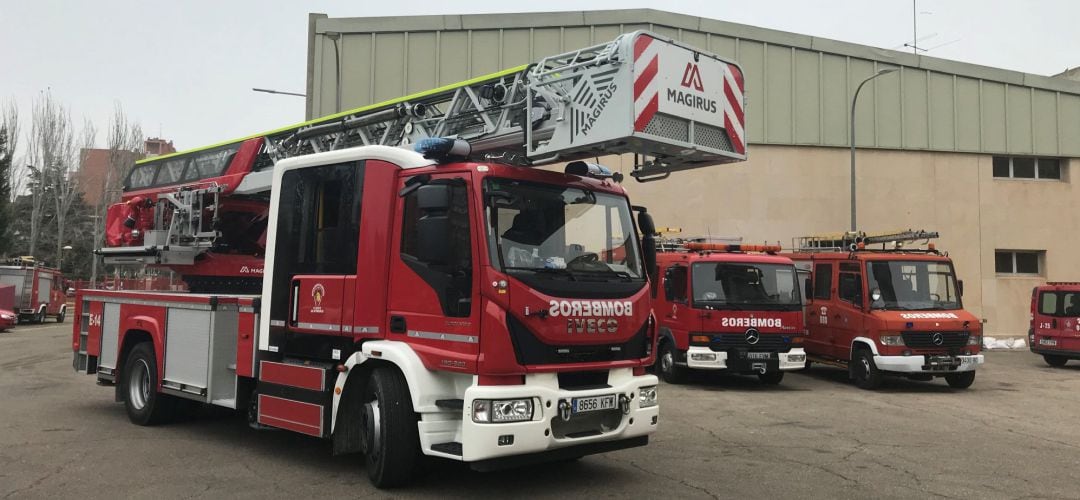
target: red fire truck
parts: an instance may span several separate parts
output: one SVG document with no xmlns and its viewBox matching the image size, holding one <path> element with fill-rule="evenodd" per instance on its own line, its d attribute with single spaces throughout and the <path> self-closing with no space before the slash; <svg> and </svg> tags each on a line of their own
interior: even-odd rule
<svg viewBox="0 0 1080 500">
<path fill-rule="evenodd" d="M 639 180 L 662 178 L 674 171 L 743 160 L 741 72 L 735 64 L 661 36 L 638 31 L 609 42 L 484 77 L 201 150 L 160 157 L 137 165 L 128 180 L 129 197 L 110 213 L 110 246 L 100 250 L 106 262 L 167 266 L 193 277 L 193 293 L 83 291 L 76 300 L 82 322 L 73 331 L 74 368 L 114 387 L 134 424 L 164 422 L 178 401 L 187 400 L 245 410 L 252 427 L 285 429 L 332 441 L 334 453 L 364 453 L 371 480 L 380 488 L 407 482 L 422 455 L 466 462 L 479 471 L 644 445 L 658 424 L 656 377 L 644 371 L 654 361 L 655 331 L 647 280 L 655 270 L 654 226 L 643 208 L 630 206 L 617 173 L 581 160 L 607 154 L 636 153 L 648 158 L 630 173 Z M 569 161 L 563 173 L 521 167 Z M 704 82 L 689 88 L 680 84 L 691 70 Z M 258 283 L 261 294 L 236 294 Z"/>
<path fill-rule="evenodd" d="M 792 258 L 800 268 L 811 272 L 812 280 L 806 282 L 808 337 L 804 343 L 809 361 L 846 368 L 859 388 L 873 389 L 879 386 L 884 375 L 897 375 L 916 380 L 930 380 L 943 376 L 951 388 L 968 388 L 974 381 L 976 368 L 985 361 L 981 351 L 981 322 L 962 306 L 963 282 L 956 279 L 952 259 L 937 250 L 929 240 L 938 236 L 936 232 L 906 231 L 898 233 L 871 235 L 856 233 L 802 238 Z M 919 242 L 925 242 L 925 248 L 917 248 Z"/>
<path fill-rule="evenodd" d="M 1029 333 L 1029 348 L 1034 353 L 1042 355 L 1047 364 L 1056 367 L 1064 366 L 1070 359 L 1080 359 L 1080 283 L 1072 282 L 1050 282 L 1033 289 L 1031 303 L 1031 323 Z"/>
<path fill-rule="evenodd" d="M 30 322 L 41 323 L 51 316 L 60 324 L 65 321 L 67 309 L 63 275 L 59 270 L 45 267 L 35 264 L 32 259 L 23 258 L 0 267 L 0 284 L 15 286 L 15 301 L 13 312 L 17 314 L 19 323 Z"/>
<path fill-rule="evenodd" d="M 799 282 L 794 264 L 789 258 L 776 255 L 780 246 L 731 244 L 673 240 L 659 244 L 658 268 L 663 290 L 657 293 L 654 310 L 659 321 L 657 370 L 668 383 L 685 382 L 688 369 L 725 370 L 736 373 L 756 374 L 764 384 L 781 383 L 785 370 L 802 369 L 805 363 L 803 309 Z"/>
</svg>

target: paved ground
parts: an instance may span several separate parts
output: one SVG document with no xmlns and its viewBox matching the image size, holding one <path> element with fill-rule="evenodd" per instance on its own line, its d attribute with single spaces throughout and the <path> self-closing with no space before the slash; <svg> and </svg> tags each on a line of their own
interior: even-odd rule
<svg viewBox="0 0 1080 500">
<path fill-rule="evenodd" d="M 648 447 L 586 458 L 576 463 L 484 474 L 451 463 L 438 466 L 414 488 L 392 492 L 403 497 L 536 497 L 749 498 L 901 498 L 958 497 L 969 498 L 1078 497 L 1077 466 L 1080 462 L 1080 363 L 1052 370 L 1028 352 L 992 353 L 971 391 L 952 391 L 942 382 L 924 383 L 895 380 L 879 392 L 864 392 L 845 382 L 842 372 L 824 367 L 789 376 L 779 388 L 764 388 L 751 378 L 707 376 L 687 386 L 661 386 L 661 429 Z M 0 494 L 5 498 L 42 497 L 105 497 L 178 498 L 391 496 L 369 486 L 360 459 L 330 457 L 327 444 L 284 432 L 257 432 L 230 414 L 207 416 L 155 429 L 129 425 L 122 406 L 113 402 L 111 389 L 96 386 L 92 377 L 75 375 L 70 369 L 69 325 L 26 326 L 0 335 Z"/>
</svg>

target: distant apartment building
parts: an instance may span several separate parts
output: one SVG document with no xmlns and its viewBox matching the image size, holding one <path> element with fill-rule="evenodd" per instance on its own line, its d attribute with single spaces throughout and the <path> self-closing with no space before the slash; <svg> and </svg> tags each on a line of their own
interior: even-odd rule
<svg viewBox="0 0 1080 500">
<path fill-rule="evenodd" d="M 128 151 L 124 150 L 114 151 L 107 149 L 82 149 L 81 163 L 78 173 L 80 190 L 82 190 L 84 201 L 88 206 L 96 206 L 110 198 L 107 194 L 110 190 L 115 191 L 117 197 L 120 188 L 132 165 L 140 159 L 172 153 L 176 151 L 172 141 L 154 137 L 145 139 L 143 151 Z"/>
</svg>

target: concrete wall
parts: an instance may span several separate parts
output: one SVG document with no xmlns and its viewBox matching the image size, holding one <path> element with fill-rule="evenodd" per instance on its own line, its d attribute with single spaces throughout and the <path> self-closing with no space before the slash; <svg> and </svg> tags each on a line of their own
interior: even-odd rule
<svg viewBox="0 0 1080 500">
<path fill-rule="evenodd" d="M 1080 82 L 1021 73 L 744 25 L 647 9 L 610 11 L 377 18 L 330 18 L 313 14 L 309 25 L 309 118 L 401 96 L 538 60 L 542 57 L 612 40 L 622 33 L 645 29 L 669 36 L 738 61 L 746 72 L 747 128 L 750 143 L 843 146 L 849 145 L 849 103 L 859 82 L 884 67 L 899 67 L 901 71 L 876 78 L 861 91 L 856 117 L 856 143 L 861 147 L 894 149 L 1080 156 Z M 341 57 L 341 103 L 337 104 L 337 57 Z"/>
</svg>

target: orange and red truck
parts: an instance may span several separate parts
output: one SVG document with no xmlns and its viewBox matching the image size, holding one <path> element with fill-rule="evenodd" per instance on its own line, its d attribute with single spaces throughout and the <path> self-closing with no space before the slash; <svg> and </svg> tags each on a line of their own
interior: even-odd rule
<svg viewBox="0 0 1080 500">
<path fill-rule="evenodd" d="M 657 258 L 660 289 L 656 292 L 655 311 L 659 325 L 657 371 L 667 383 L 683 383 L 690 370 L 721 370 L 738 374 L 755 374 L 764 384 L 779 384 L 787 370 L 803 369 L 805 362 L 803 343 L 806 334 L 800 284 L 793 260 L 777 255 L 780 246 L 715 243 L 693 239 L 663 241 Z"/>
<path fill-rule="evenodd" d="M 938 237 L 936 232 L 905 231 L 896 233 L 869 235 L 859 232 L 802 238 L 791 257 L 801 269 L 810 272 L 805 288 L 807 298 L 806 313 L 809 335 L 805 342 L 808 361 L 845 368 L 858 387 L 876 389 L 887 374 L 926 381 L 941 377 L 953 388 L 965 389 L 974 383 L 976 369 L 985 361 L 981 351 L 982 328 L 979 319 L 962 308 L 963 281 L 957 280 L 953 261 L 928 240 Z"/>
<path fill-rule="evenodd" d="M 1070 359 L 1080 359 L 1080 282 L 1049 282 L 1033 289 L 1031 300 L 1031 322 L 1029 332 L 1029 348 L 1033 353 L 1041 355 L 1047 364 L 1056 367 L 1064 366 Z"/>
<path fill-rule="evenodd" d="M 742 72 L 736 64 L 660 35 L 636 31 L 606 43 L 546 58 L 537 63 L 217 145 L 140 161 L 127 178 L 123 200 L 108 211 L 108 246 L 99 250 L 107 264 L 136 264 L 171 269 L 183 276 L 192 293 L 81 290 L 72 342 L 74 368 L 114 388 L 131 421 L 142 426 L 167 421 L 178 402 L 190 401 L 246 411 L 251 427 L 283 429 L 330 441 L 334 454 L 360 453 L 373 483 L 383 488 L 408 482 L 424 455 L 462 462 L 482 471 L 645 445 L 658 426 L 657 378 L 645 370 L 654 363 L 656 334 L 649 283 L 655 276 L 654 226 L 645 208 L 631 206 L 618 173 L 586 160 L 609 154 L 636 154 L 646 159 L 627 172 L 638 180 L 656 180 L 680 170 L 744 160 Z M 527 167 L 567 162 L 563 173 Z"/>
</svg>

